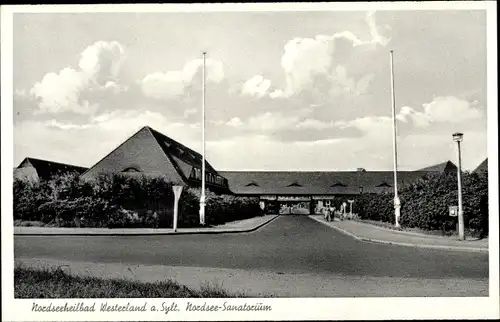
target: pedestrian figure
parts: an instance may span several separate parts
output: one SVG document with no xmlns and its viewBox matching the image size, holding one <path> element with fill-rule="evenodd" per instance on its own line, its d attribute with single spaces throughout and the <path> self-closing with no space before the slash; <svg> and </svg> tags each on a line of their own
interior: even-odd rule
<svg viewBox="0 0 500 322">
<path fill-rule="evenodd" d="M 332 211 L 331 213 L 331 208 L 327 208 L 326 215 L 327 213 L 327 217 L 326 219 L 329 223 L 331 220 L 331 215 Z"/>
</svg>

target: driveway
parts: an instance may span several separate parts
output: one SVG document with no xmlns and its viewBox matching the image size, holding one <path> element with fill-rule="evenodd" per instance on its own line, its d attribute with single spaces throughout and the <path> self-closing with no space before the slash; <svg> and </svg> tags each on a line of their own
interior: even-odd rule
<svg viewBox="0 0 500 322">
<path fill-rule="evenodd" d="M 44 258 L 62 261 L 73 261 L 101 263 L 118 263 L 130 265 L 159 265 L 173 267 L 195 267 L 237 269 L 258 272 L 268 271 L 278 274 L 333 274 L 337 276 L 412 278 L 440 279 L 447 278 L 488 279 L 488 254 L 413 248 L 403 246 L 375 244 L 358 241 L 310 219 L 306 216 L 281 216 L 269 224 L 251 233 L 208 235 L 138 236 L 16 236 L 14 242 L 14 253 L 16 258 Z"/>
</svg>

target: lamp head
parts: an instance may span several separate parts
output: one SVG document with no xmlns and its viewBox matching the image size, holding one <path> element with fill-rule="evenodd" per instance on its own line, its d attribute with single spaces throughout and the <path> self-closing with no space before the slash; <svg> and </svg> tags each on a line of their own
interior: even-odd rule
<svg viewBox="0 0 500 322">
<path fill-rule="evenodd" d="M 457 133 L 459 132 L 455 133 L 451 136 L 453 136 L 453 140 L 456 142 L 461 142 L 463 139 L 463 133 Z"/>
</svg>

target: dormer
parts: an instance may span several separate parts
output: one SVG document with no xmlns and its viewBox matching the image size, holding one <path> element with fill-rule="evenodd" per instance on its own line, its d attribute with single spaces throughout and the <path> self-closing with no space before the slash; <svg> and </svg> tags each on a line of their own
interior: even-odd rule
<svg viewBox="0 0 500 322">
<path fill-rule="evenodd" d="M 331 185 L 331 187 L 347 187 L 347 185 L 339 181 L 340 182 L 337 182 Z"/>
<path fill-rule="evenodd" d="M 385 181 L 376 186 L 377 187 L 391 187 L 391 185 L 390 185 L 386 182 Z"/>
<path fill-rule="evenodd" d="M 287 186 L 289 187 L 302 187 L 302 185 L 301 185 L 296 181 L 292 182 L 292 183 Z"/>
<path fill-rule="evenodd" d="M 245 185 L 247 187 L 256 187 L 260 186 L 255 182 L 253 181 Z"/>
<path fill-rule="evenodd" d="M 134 167 L 129 167 L 125 168 L 123 171 L 122 169 L 122 173 L 132 173 L 141 172 L 140 170 Z"/>
</svg>

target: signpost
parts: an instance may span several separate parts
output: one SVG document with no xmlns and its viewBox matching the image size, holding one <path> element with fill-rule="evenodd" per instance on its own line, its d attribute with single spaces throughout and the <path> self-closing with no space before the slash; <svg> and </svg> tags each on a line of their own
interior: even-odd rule
<svg viewBox="0 0 500 322">
<path fill-rule="evenodd" d="M 174 209 L 173 228 L 174 232 L 178 231 L 177 230 L 178 216 L 178 205 L 180 197 L 182 192 L 183 186 L 176 186 L 178 185 L 171 187 L 173 188 L 174 196 Z"/>
<path fill-rule="evenodd" d="M 458 215 L 458 206 L 449 206 L 449 216 L 453 217 L 457 217 Z"/>
</svg>

